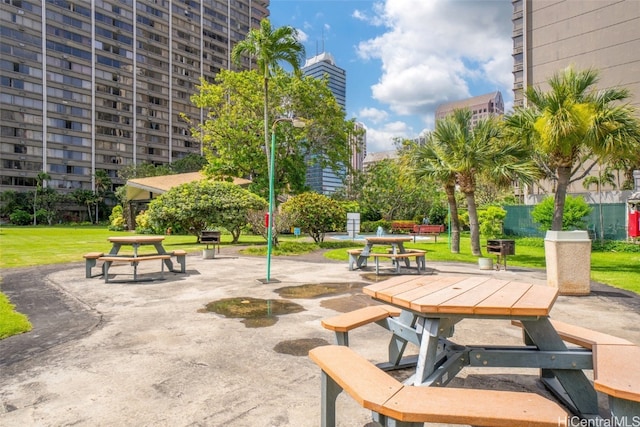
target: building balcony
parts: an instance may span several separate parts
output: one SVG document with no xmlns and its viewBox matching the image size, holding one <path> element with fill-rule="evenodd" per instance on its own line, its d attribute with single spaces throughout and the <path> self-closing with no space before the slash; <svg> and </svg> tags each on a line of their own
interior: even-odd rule
<svg viewBox="0 0 640 427">
<path fill-rule="evenodd" d="M 521 54 L 523 51 L 523 46 L 517 46 L 513 48 L 513 55 Z"/>
<path fill-rule="evenodd" d="M 517 37 L 523 35 L 523 28 L 521 27 L 519 28 L 514 28 L 513 33 L 513 37 Z"/>
</svg>

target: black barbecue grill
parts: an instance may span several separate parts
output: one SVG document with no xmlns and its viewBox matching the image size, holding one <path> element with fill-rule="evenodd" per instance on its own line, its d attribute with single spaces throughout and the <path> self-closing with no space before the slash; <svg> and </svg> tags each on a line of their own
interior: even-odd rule
<svg viewBox="0 0 640 427">
<path fill-rule="evenodd" d="M 220 241 L 221 231 L 201 231 L 200 238 L 200 243 L 205 243 L 208 250 L 211 243 L 214 249 L 217 244 L 218 248 L 218 254 L 220 249 Z"/>
<path fill-rule="evenodd" d="M 486 249 L 489 254 L 493 254 L 497 256 L 497 263 L 496 267 L 499 271 L 501 260 L 506 271 L 507 267 L 507 255 L 515 255 L 515 241 L 506 239 L 494 239 L 492 240 L 487 240 L 487 244 Z"/>
</svg>

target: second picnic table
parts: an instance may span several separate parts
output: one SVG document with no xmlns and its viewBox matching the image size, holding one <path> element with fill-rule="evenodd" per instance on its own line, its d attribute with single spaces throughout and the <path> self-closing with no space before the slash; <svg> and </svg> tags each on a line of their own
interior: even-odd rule
<svg viewBox="0 0 640 427">
<path fill-rule="evenodd" d="M 360 268 L 366 265 L 366 262 L 372 251 L 373 246 L 376 245 L 392 246 L 392 254 L 406 253 L 406 249 L 404 247 L 404 242 L 408 242 L 413 239 L 410 237 L 384 236 L 377 236 L 375 237 L 367 237 L 365 246 L 357 256 L 356 267 Z M 409 268 L 409 259 L 405 257 L 405 265 Z"/>
<path fill-rule="evenodd" d="M 112 243 L 112 247 L 108 255 L 102 258 L 107 264 L 113 262 L 118 258 L 129 261 L 133 259 L 132 263 L 134 266 L 134 281 L 137 280 L 136 274 L 137 266 L 136 258 L 142 260 L 146 256 L 140 253 L 140 248 L 146 245 L 154 247 L 155 253 L 146 255 L 147 259 L 154 257 L 160 257 L 162 261 L 169 271 L 173 271 L 173 263 L 169 254 L 162 245 L 162 241 L 166 238 L 163 236 L 141 235 L 135 235 L 131 236 L 113 236 L 108 238 L 108 241 Z M 133 250 L 133 255 L 121 255 L 120 251 L 123 246 L 131 246 Z M 105 281 L 108 281 L 108 264 L 105 268 Z"/>
</svg>

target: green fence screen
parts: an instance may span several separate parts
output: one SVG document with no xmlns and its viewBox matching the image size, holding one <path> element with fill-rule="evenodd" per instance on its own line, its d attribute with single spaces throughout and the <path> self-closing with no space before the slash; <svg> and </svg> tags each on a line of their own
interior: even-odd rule
<svg viewBox="0 0 640 427">
<path fill-rule="evenodd" d="M 600 236 L 600 208 L 602 211 L 604 238 L 608 240 L 625 240 L 627 237 L 627 232 L 625 224 L 626 207 L 626 203 L 616 203 L 614 204 L 590 204 L 592 211 L 586 220 L 587 228 L 592 239 Z M 533 237 L 545 237 L 545 232 L 539 230 L 539 224 L 533 222 L 531 215 L 534 205 L 512 205 L 514 206 L 503 206 L 507 213 L 503 227 L 505 235 Z"/>
</svg>

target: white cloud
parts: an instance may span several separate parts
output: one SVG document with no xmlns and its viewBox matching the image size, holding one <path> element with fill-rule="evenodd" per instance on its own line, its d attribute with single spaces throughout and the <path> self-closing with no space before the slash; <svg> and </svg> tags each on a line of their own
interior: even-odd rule
<svg viewBox="0 0 640 427">
<path fill-rule="evenodd" d="M 302 30 L 300 29 L 296 29 L 297 31 L 297 40 L 302 43 L 306 42 L 308 39 L 308 34 Z"/>
<path fill-rule="evenodd" d="M 358 119 L 368 119 L 375 123 L 380 123 L 386 120 L 390 116 L 386 111 L 375 108 L 364 108 L 359 111 L 357 115 Z"/>
<path fill-rule="evenodd" d="M 511 2 L 506 0 L 387 0 L 374 7 L 375 17 L 367 18 L 369 22 L 383 21 L 386 31 L 377 37 L 361 42 L 357 49 L 358 56 L 365 60 L 380 60 L 382 64 L 382 73 L 377 83 L 372 86 L 373 97 L 396 114 L 419 116 L 425 124 L 432 123 L 435 110 L 439 104 L 482 94 L 474 91 L 474 87 L 491 87 L 487 91 L 500 90 L 508 102 L 512 83 L 511 62 Z M 353 16 L 358 19 L 365 19 L 365 15 L 357 10 Z"/>
<path fill-rule="evenodd" d="M 407 123 L 400 121 L 393 121 L 378 127 L 365 126 L 366 130 L 367 146 L 367 152 L 378 152 L 395 150 L 394 141 L 399 138 L 402 139 L 415 137 L 415 132 Z"/>
</svg>

